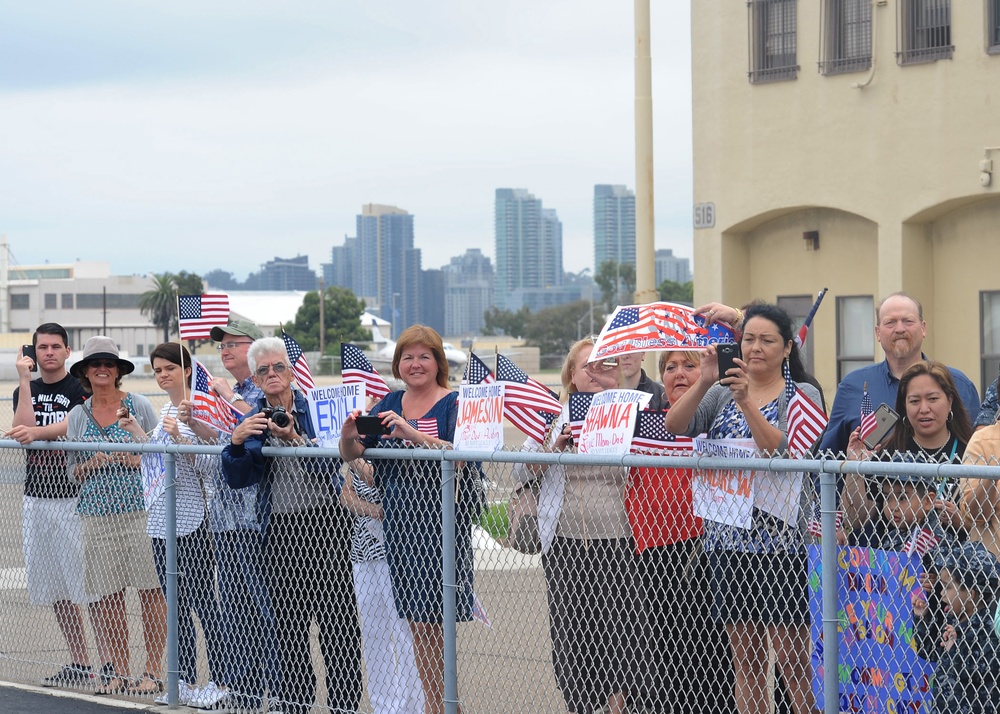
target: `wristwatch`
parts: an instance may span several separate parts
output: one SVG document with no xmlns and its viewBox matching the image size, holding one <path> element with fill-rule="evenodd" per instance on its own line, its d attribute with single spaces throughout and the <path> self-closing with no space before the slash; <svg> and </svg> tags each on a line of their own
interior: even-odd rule
<svg viewBox="0 0 1000 714">
<path fill-rule="evenodd" d="M 234 395 L 231 401 L 235 403 L 235 402 L 240 401 L 246 401 L 243 396 L 237 393 L 234 393 Z"/>
</svg>

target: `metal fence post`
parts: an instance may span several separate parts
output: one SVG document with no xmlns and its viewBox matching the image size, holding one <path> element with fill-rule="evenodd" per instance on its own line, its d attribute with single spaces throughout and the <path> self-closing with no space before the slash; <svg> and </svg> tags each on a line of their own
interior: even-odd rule
<svg viewBox="0 0 1000 714">
<path fill-rule="evenodd" d="M 176 524 L 176 455 L 170 452 L 162 454 L 165 471 L 166 509 L 166 562 L 165 566 L 166 580 L 167 628 L 167 685 L 168 707 L 175 710 L 178 706 L 179 695 L 178 606 L 177 535 Z"/>
<path fill-rule="evenodd" d="M 836 529 L 837 497 L 837 473 L 820 471 L 820 495 L 822 538 L 821 548 L 823 625 L 824 707 L 825 714 L 839 714 L 839 672 L 838 601 L 838 571 Z"/>
<path fill-rule="evenodd" d="M 444 714 L 458 714 L 457 662 L 457 629 L 456 616 L 457 612 L 456 555 L 456 500 L 457 486 L 455 462 L 443 460 L 441 489 L 442 507 L 442 551 L 444 666 Z"/>
</svg>

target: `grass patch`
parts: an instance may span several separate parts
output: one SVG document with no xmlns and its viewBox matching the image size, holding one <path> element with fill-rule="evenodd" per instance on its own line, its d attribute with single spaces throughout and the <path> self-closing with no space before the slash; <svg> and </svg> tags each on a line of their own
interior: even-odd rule
<svg viewBox="0 0 1000 714">
<path fill-rule="evenodd" d="M 504 502 L 495 502 L 487 504 L 477 523 L 495 539 L 500 540 L 506 538 L 509 528 L 509 521 L 507 511 L 507 504 Z"/>
</svg>

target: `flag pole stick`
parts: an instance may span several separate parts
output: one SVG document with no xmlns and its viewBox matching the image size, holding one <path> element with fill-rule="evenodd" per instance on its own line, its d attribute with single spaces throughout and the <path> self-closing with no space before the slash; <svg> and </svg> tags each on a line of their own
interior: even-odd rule
<svg viewBox="0 0 1000 714">
<path fill-rule="evenodd" d="M 178 323 L 178 342 L 182 376 L 185 369 L 185 364 L 183 342 L 180 332 L 180 320 L 179 293 L 175 292 L 175 305 L 177 309 Z M 189 385 L 188 381 L 182 379 L 183 385 L 183 400 L 189 400 Z M 192 378 L 194 378 L 194 370 L 193 365 L 190 365 L 192 369 Z"/>
</svg>

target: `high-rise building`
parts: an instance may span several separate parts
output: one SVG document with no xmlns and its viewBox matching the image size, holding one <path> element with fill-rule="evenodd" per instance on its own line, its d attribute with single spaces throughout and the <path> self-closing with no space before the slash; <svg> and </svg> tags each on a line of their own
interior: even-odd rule
<svg viewBox="0 0 1000 714">
<path fill-rule="evenodd" d="M 357 242 L 357 237 L 349 237 L 345 235 L 344 244 L 340 246 L 332 246 L 331 251 L 331 263 L 321 264 L 324 283 L 327 287 L 339 287 L 348 289 L 357 294 L 355 283 L 355 257 Z"/>
<path fill-rule="evenodd" d="M 655 283 L 658 287 L 663 281 L 668 280 L 678 283 L 686 283 L 692 281 L 689 259 L 685 258 L 674 257 L 672 249 L 660 249 L 655 251 Z"/>
<path fill-rule="evenodd" d="M 443 269 L 420 270 L 419 322 L 434 329 L 440 334 L 446 334 L 446 318 L 445 305 L 446 277 Z"/>
<path fill-rule="evenodd" d="M 317 275 L 308 267 L 308 256 L 301 255 L 291 259 L 285 259 L 277 257 L 263 265 L 258 276 L 256 289 L 284 291 L 291 290 L 302 290 L 311 291 L 317 289 Z"/>
<path fill-rule="evenodd" d="M 516 301 L 537 310 L 535 297 L 543 291 L 561 287 L 563 279 L 562 256 L 562 226 L 554 209 L 543 209 L 541 201 L 524 189 L 499 188 L 495 194 L 495 253 L 496 257 L 495 298 L 497 307 L 510 310 Z M 518 291 L 525 299 L 514 298 Z"/>
<path fill-rule="evenodd" d="M 484 313 L 494 305 L 494 270 L 489 257 L 485 256 L 480 249 L 468 249 L 464 255 L 453 257 L 448 265 L 444 266 L 443 271 L 445 275 L 445 334 L 452 336 L 480 335 L 484 325 Z"/>
<path fill-rule="evenodd" d="M 397 337 L 402 330 L 418 321 L 420 269 L 420 250 L 414 248 L 413 216 L 397 207 L 366 203 L 357 217 L 357 243 L 354 252 L 354 292 L 360 298 L 364 299 L 368 310 L 392 323 L 392 338 Z"/>
<path fill-rule="evenodd" d="M 594 226 L 594 272 L 599 271 L 601 265 L 608 261 L 612 261 L 622 264 L 635 264 L 636 250 L 635 194 L 624 185 L 608 185 L 600 184 L 594 186 L 594 202 L 593 206 Z"/>
</svg>

